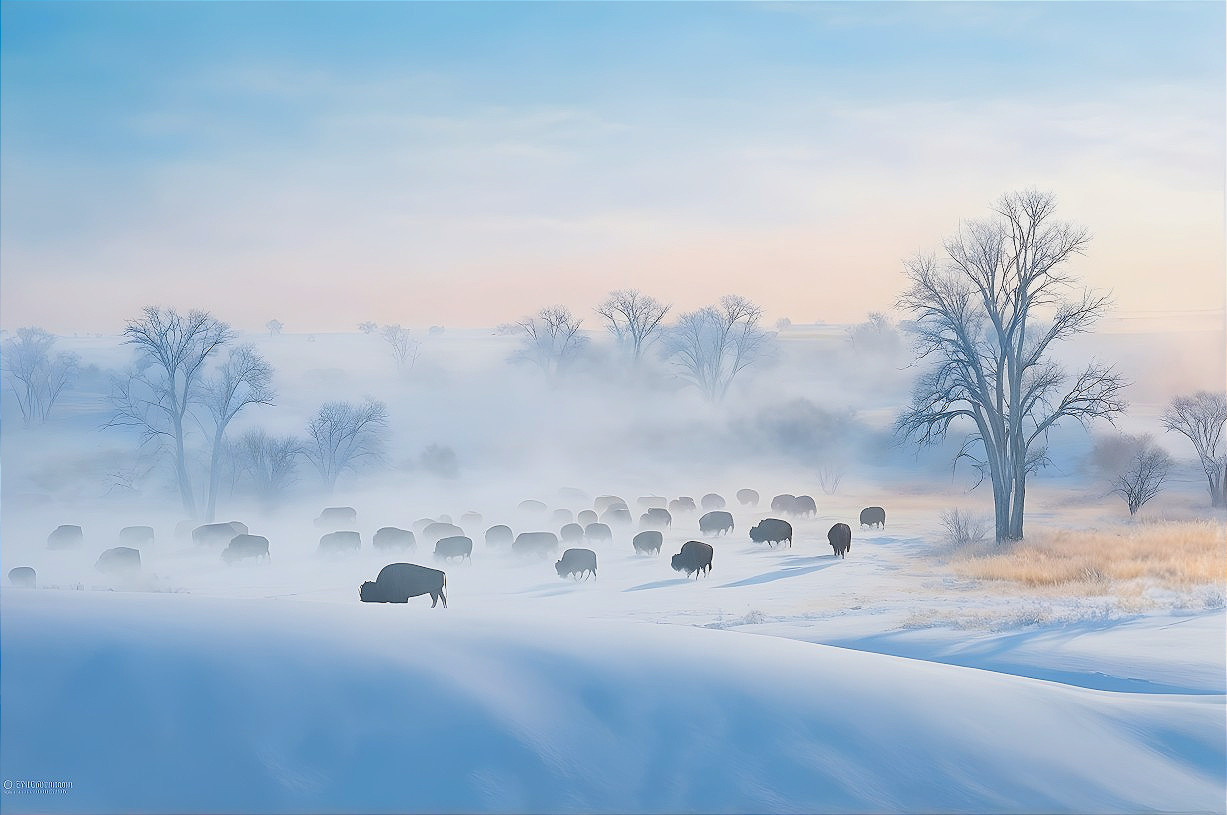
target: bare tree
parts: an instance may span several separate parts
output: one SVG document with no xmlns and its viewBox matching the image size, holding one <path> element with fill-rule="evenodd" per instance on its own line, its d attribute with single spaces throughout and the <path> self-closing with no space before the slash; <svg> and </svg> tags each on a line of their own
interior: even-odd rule
<svg viewBox="0 0 1227 815">
<path fill-rule="evenodd" d="M 683 314 L 665 336 L 664 355 L 675 363 L 684 378 L 699 389 L 709 401 L 718 401 L 724 397 L 737 374 L 760 358 L 766 346 L 768 335 L 758 327 L 763 312 L 756 304 L 740 296 L 725 295 L 718 305 Z"/>
<path fill-rule="evenodd" d="M 1118 470 L 1112 478 L 1113 492 L 1119 495 L 1126 501 L 1131 517 L 1146 503 L 1159 494 L 1172 466 L 1172 460 L 1169 454 L 1157 446 L 1149 434 L 1137 436 L 1125 435 L 1124 440 L 1129 452 L 1124 467 Z"/>
<path fill-rule="evenodd" d="M 410 330 L 402 327 L 398 324 L 384 326 L 381 330 L 381 336 L 390 344 L 396 364 L 398 370 L 402 370 L 406 367 L 412 367 L 416 360 L 419 352 L 420 343 L 413 338 Z"/>
<path fill-rule="evenodd" d="M 265 326 L 271 335 L 280 335 L 285 325 L 279 320 L 273 319 L 267 322 Z"/>
<path fill-rule="evenodd" d="M 1071 300 L 1064 295 L 1074 282 L 1063 266 L 1072 257 L 1083 253 L 1090 239 L 1084 228 L 1052 219 L 1056 201 L 1051 194 L 1030 191 L 1004 195 L 995 206 L 995 218 L 968 223 L 945 243 L 942 263 L 933 256 L 919 256 L 906 264 L 910 286 L 898 303 L 913 316 L 920 357 L 933 363 L 917 380 L 910 405 L 895 423 L 898 438 L 915 437 L 920 445 L 940 443 L 954 422 L 970 422 L 975 428 L 955 460 L 966 457 L 993 485 L 996 541 L 1022 539 L 1026 476 L 1047 463 L 1045 443 L 1050 430 L 1064 417 L 1086 424 L 1096 417 L 1111 419 L 1126 408 L 1121 393 L 1126 384 L 1112 367 L 1091 363 L 1067 388 L 1068 374 L 1047 355 L 1054 343 L 1087 331 L 1108 306 L 1108 298 L 1085 291 Z"/>
<path fill-rule="evenodd" d="M 1190 396 L 1179 396 L 1174 398 L 1162 416 L 1163 425 L 1169 431 L 1176 431 L 1186 436 L 1193 444 L 1201 465 L 1207 477 L 1213 507 L 1227 506 L 1227 450 L 1220 452 L 1219 446 L 1227 419 L 1227 394 L 1200 391 Z"/>
<path fill-rule="evenodd" d="M 517 324 L 522 334 L 522 346 L 516 357 L 535 363 L 549 377 L 555 376 L 579 355 L 587 340 L 579 331 L 582 321 L 574 318 L 568 308 L 562 305 L 553 305 L 540 310 L 535 317 L 522 319 Z"/>
<path fill-rule="evenodd" d="M 372 321 L 365 321 L 357 325 L 360 331 L 365 334 L 373 334 L 379 329 L 376 323 Z"/>
<path fill-rule="evenodd" d="M 889 354 L 899 351 L 902 347 L 902 341 L 897 329 L 886 315 L 880 312 L 870 312 L 866 321 L 849 328 L 846 336 L 850 345 L 858 352 Z"/>
<path fill-rule="evenodd" d="M 124 331 L 125 343 L 136 346 L 139 358 L 127 375 L 113 382 L 111 399 L 116 411 L 107 426 L 130 426 L 142 429 L 143 441 L 160 440 L 170 445 L 183 509 L 193 519 L 198 513 L 187 462 L 187 415 L 192 404 L 198 402 L 206 361 L 234 337 L 231 328 L 207 312 L 194 310 L 183 316 L 171 308 L 146 307 L 141 318 L 129 321 Z"/>
<path fill-rule="evenodd" d="M 842 464 L 825 464 L 818 469 L 818 479 L 820 487 L 825 495 L 830 495 L 835 494 L 842 478 L 844 469 Z"/>
<path fill-rule="evenodd" d="M 329 492 L 333 490 L 340 474 L 348 470 L 352 471 L 364 460 L 378 460 L 381 456 L 387 428 L 387 409 L 384 403 L 368 398 L 362 405 L 337 401 L 325 403 L 306 428 L 308 436 L 303 453 L 318 470 Z"/>
<path fill-rule="evenodd" d="M 76 378 L 79 368 L 79 357 L 75 353 L 61 352 L 53 357 L 51 353 L 56 340 L 54 335 L 38 327 L 19 328 L 16 336 L 5 341 L 3 347 L 3 363 L 10 376 L 10 384 L 25 425 L 46 421 L 52 408 L 63 390 Z"/>
<path fill-rule="evenodd" d="M 214 377 L 201 386 L 201 400 L 213 420 L 208 492 L 204 520 L 211 523 L 214 519 L 226 429 L 235 416 L 246 406 L 256 404 L 271 405 L 275 394 L 271 384 L 273 369 L 251 346 L 244 345 L 231 350 L 229 357 Z"/>
<path fill-rule="evenodd" d="M 236 440 L 236 453 L 241 471 L 251 478 L 257 496 L 266 507 L 273 507 L 297 478 L 297 458 L 304 451 L 300 440 L 292 436 L 277 437 L 268 435 L 263 429 L 255 428 L 242 433 Z"/>
<path fill-rule="evenodd" d="M 612 291 L 603 303 L 596 308 L 596 312 L 605 322 L 607 328 L 614 336 L 619 346 L 628 352 L 635 363 L 640 361 L 643 353 L 660 335 L 663 329 L 662 322 L 671 307 L 636 289 Z"/>
</svg>

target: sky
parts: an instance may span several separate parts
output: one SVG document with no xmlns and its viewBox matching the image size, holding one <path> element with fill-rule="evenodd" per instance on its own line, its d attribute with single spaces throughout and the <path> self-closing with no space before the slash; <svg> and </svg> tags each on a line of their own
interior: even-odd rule
<svg viewBox="0 0 1227 815">
<path fill-rule="evenodd" d="M 1057 194 L 1060 217 L 1086 225 L 1095 239 L 1071 270 L 1089 286 L 1113 291 L 1115 314 L 1174 331 L 1194 318 L 1221 322 L 1224 308 L 1224 3 L 1198 3 L 730 3 L 4 2 L 0 13 L 0 328 L 40 325 L 53 331 L 117 333 L 145 304 L 206 309 L 246 331 L 279 318 L 290 332 L 351 331 L 360 322 L 483 327 L 514 320 L 559 302 L 597 328 L 593 307 L 612 289 L 637 287 L 686 311 L 733 292 L 751 298 L 774 320 L 852 322 L 891 307 L 904 287 L 903 260 L 933 250 L 965 220 L 984 217 L 1001 193 L 1035 186 Z"/>
</svg>

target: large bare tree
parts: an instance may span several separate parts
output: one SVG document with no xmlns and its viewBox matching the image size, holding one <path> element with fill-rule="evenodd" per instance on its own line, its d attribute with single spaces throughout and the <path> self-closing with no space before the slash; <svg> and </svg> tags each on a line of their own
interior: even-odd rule
<svg viewBox="0 0 1227 815">
<path fill-rule="evenodd" d="M 665 335 L 664 355 L 675 363 L 683 378 L 700 390 L 707 400 L 716 401 L 723 399 L 738 373 L 762 357 L 769 335 L 759 327 L 762 314 L 761 308 L 746 298 L 727 294 L 715 305 L 682 314 Z"/>
<path fill-rule="evenodd" d="M 540 310 L 535 317 L 522 319 L 516 323 L 522 333 L 522 345 L 516 357 L 533 362 L 549 377 L 555 376 L 577 357 L 588 339 L 579 332 L 582 320 L 576 319 L 567 307 L 562 305 L 553 305 Z"/>
<path fill-rule="evenodd" d="M 296 479 L 297 458 L 303 452 L 302 443 L 293 436 L 271 436 L 262 429 L 253 427 L 240 435 L 235 446 L 240 470 L 251 478 L 257 495 L 266 509 L 272 508 Z"/>
<path fill-rule="evenodd" d="M 388 422 L 386 404 L 369 398 L 363 404 L 335 401 L 324 404 L 308 426 L 304 454 L 317 468 L 329 492 L 333 490 L 340 474 L 347 470 L 353 470 L 364 460 L 378 459 L 381 455 Z"/>
<path fill-rule="evenodd" d="M 144 309 L 141 317 L 128 322 L 124 331 L 125 343 L 136 346 L 139 358 L 126 376 L 113 381 L 111 397 L 115 412 L 108 426 L 131 426 L 140 428 L 146 441 L 157 439 L 170 444 L 183 510 L 192 518 L 197 517 L 197 507 L 188 466 L 187 419 L 191 405 L 199 400 L 207 361 L 233 338 L 234 334 L 228 325 L 204 311 L 193 310 L 184 315 L 174 310 L 151 306 Z"/>
<path fill-rule="evenodd" d="M 225 433 L 231 421 L 245 407 L 256 404 L 271 405 L 274 394 L 271 382 L 274 369 L 250 346 L 245 345 L 232 349 L 228 358 L 213 377 L 203 384 L 200 398 L 213 421 L 208 490 L 204 520 L 209 523 L 214 520 L 222 459 L 225 448 Z"/>
<path fill-rule="evenodd" d="M 18 329 L 15 337 L 5 341 L 3 348 L 3 364 L 9 375 L 9 381 L 25 425 L 46 421 L 52 408 L 62 392 L 77 376 L 79 365 L 79 355 L 69 352 L 60 352 L 53 357 L 51 353 L 56 341 L 55 336 L 40 327 L 24 327 Z"/>
<path fill-rule="evenodd" d="M 1220 452 L 1219 448 L 1227 418 L 1227 394 L 1200 391 L 1190 396 L 1179 396 L 1174 398 L 1162 416 L 1164 428 L 1184 434 L 1193 444 L 1201 465 L 1208 479 L 1208 486 L 1213 507 L 1227 506 L 1227 450 Z"/>
<path fill-rule="evenodd" d="M 609 296 L 595 309 L 617 341 L 618 345 L 627 351 L 636 364 L 640 361 L 644 352 L 661 334 L 663 327 L 662 321 L 671 307 L 636 289 L 611 291 Z"/>
<path fill-rule="evenodd" d="M 1089 291 L 1073 292 L 1074 280 L 1065 268 L 1070 259 L 1083 253 L 1091 238 L 1085 228 L 1053 218 L 1056 204 L 1052 194 L 1032 190 L 1002 195 L 988 219 L 968 222 L 946 242 L 942 256 L 919 256 L 907 263 L 906 272 L 910 285 L 898 304 L 913 315 L 920 357 L 931 363 L 916 382 L 910 404 L 896 422 L 896 434 L 928 445 L 942 441 L 953 424 L 966 422 L 974 428 L 956 459 L 967 457 L 993 487 L 996 540 L 1022 539 L 1027 476 L 1047 462 L 1046 441 L 1050 430 L 1067 417 L 1086 424 L 1098 416 L 1111 419 L 1126 408 L 1121 393 L 1126 383 L 1113 367 L 1092 363 L 1072 379 L 1050 355 L 1053 344 L 1087 331 L 1106 310 L 1109 298 Z"/>
</svg>

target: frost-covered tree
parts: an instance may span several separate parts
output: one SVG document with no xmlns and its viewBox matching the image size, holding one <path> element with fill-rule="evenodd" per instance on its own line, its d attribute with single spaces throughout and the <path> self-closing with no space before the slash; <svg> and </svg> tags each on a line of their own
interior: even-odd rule
<svg viewBox="0 0 1227 815">
<path fill-rule="evenodd" d="M 521 347 L 516 357 L 536 364 L 549 378 L 555 376 L 577 357 L 587 342 L 587 338 L 579 333 L 582 321 L 573 317 L 568 308 L 562 305 L 553 305 L 540 310 L 535 317 L 522 319 L 517 324 L 521 334 Z"/>
<path fill-rule="evenodd" d="M 915 438 L 921 445 L 941 442 L 953 424 L 973 427 L 957 458 L 968 458 L 993 487 L 996 541 L 1022 539 L 1027 476 L 1047 462 L 1045 443 L 1050 429 L 1067 417 L 1085 424 L 1098 417 L 1111 419 L 1126 408 L 1121 393 L 1126 384 L 1113 368 L 1093 362 L 1072 380 L 1050 354 L 1054 344 L 1089 330 L 1108 306 L 1108 297 L 1085 291 L 1070 297 L 1073 279 L 1065 268 L 1070 259 L 1083 253 L 1091 237 L 1083 227 L 1053 219 L 1056 203 L 1052 194 L 1030 191 L 1003 195 L 989 219 L 969 222 L 946 242 L 942 256 L 920 255 L 906 264 L 909 287 L 898 304 L 916 318 L 911 329 L 918 342 L 920 360 L 931 363 L 916 381 L 910 405 L 896 421 L 899 438 Z"/>
<path fill-rule="evenodd" d="M 293 436 L 273 436 L 258 428 L 252 428 L 239 435 L 234 445 L 240 471 L 251 479 L 257 496 L 264 506 L 273 507 L 297 478 L 297 460 L 303 449 L 302 442 Z"/>
<path fill-rule="evenodd" d="M 381 337 L 390 345 L 398 370 L 413 366 L 417 358 L 420 346 L 418 341 L 414 339 L 410 330 L 402 327 L 398 324 L 382 326 Z"/>
<path fill-rule="evenodd" d="M 280 320 L 272 319 L 264 325 L 270 334 L 276 336 L 281 334 L 284 327 L 284 325 Z"/>
<path fill-rule="evenodd" d="M 211 523 L 214 519 L 227 428 L 236 415 L 247 406 L 256 404 L 271 405 L 274 394 L 271 382 L 273 369 L 252 347 L 244 345 L 231 350 L 229 357 L 216 374 L 201 386 L 201 400 L 212 420 L 209 480 L 204 521 Z"/>
<path fill-rule="evenodd" d="M 323 405 L 307 427 L 307 439 L 304 445 L 304 454 L 318 470 L 329 492 L 333 490 L 340 473 L 357 469 L 360 463 L 381 458 L 388 426 L 386 404 L 369 398 L 361 404 L 339 401 L 329 402 Z"/>
<path fill-rule="evenodd" d="M 1216 507 L 1227 506 L 1227 449 L 1219 450 L 1227 418 L 1227 394 L 1200 391 L 1192 395 L 1175 397 L 1162 415 L 1163 426 L 1169 431 L 1176 431 L 1186 436 L 1193 445 L 1207 479 L 1212 505 Z"/>
<path fill-rule="evenodd" d="M 378 325 L 372 321 L 364 321 L 357 326 L 362 333 L 369 335 L 375 333 L 378 329 Z"/>
<path fill-rule="evenodd" d="M 55 336 L 39 327 L 26 327 L 17 329 L 16 336 L 5 341 L 2 347 L 3 366 L 9 374 L 9 383 L 26 426 L 46 421 L 52 408 L 65 388 L 74 381 L 79 371 L 79 356 L 69 352 L 52 353 L 56 340 Z"/>
<path fill-rule="evenodd" d="M 762 316 L 762 309 L 744 297 L 726 294 L 718 304 L 683 314 L 667 332 L 663 344 L 664 355 L 676 365 L 682 377 L 699 389 L 707 400 L 718 401 L 724 397 L 735 378 L 743 369 L 760 359 L 770 336 L 758 326 Z"/>
<path fill-rule="evenodd" d="M 663 330 L 663 320 L 671 307 L 636 289 L 613 291 L 595 310 L 605 323 L 607 329 L 615 338 L 619 346 L 627 352 L 636 364 L 640 361 L 644 352 L 659 338 Z"/>
</svg>

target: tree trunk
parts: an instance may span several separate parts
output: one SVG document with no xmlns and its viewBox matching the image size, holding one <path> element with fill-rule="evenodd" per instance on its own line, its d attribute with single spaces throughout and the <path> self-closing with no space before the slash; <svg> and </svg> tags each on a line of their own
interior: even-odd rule
<svg viewBox="0 0 1227 815">
<path fill-rule="evenodd" d="M 1009 507 L 1009 499 L 1010 493 L 1008 485 L 1004 483 L 1005 475 L 994 471 L 992 475 L 993 481 L 995 542 L 1001 544 L 1008 539 L 1010 518 Z"/>
<path fill-rule="evenodd" d="M 176 417 L 175 426 L 176 458 L 176 470 L 183 508 L 188 517 L 194 520 L 197 518 L 197 510 L 186 462 L 186 456 L 183 439 L 182 417 Z"/>
<path fill-rule="evenodd" d="M 1013 489 L 1013 504 L 1011 508 L 1011 514 L 1008 535 L 1009 540 L 1015 541 L 1023 539 L 1023 527 L 1025 496 L 1025 481 L 1026 475 L 1025 470 L 1015 474 Z M 1016 464 L 1017 469 L 1022 469 L 1023 465 Z"/>
<path fill-rule="evenodd" d="M 223 433 L 219 432 L 215 435 L 211 457 L 207 502 L 204 519 L 204 523 L 213 523 L 215 516 L 216 500 L 220 475 L 219 469 L 222 438 Z"/>
<path fill-rule="evenodd" d="M 1224 461 L 1220 469 L 1218 462 L 1213 462 L 1206 468 L 1209 484 L 1209 489 L 1213 508 L 1221 508 L 1227 506 L 1227 461 Z"/>
</svg>

